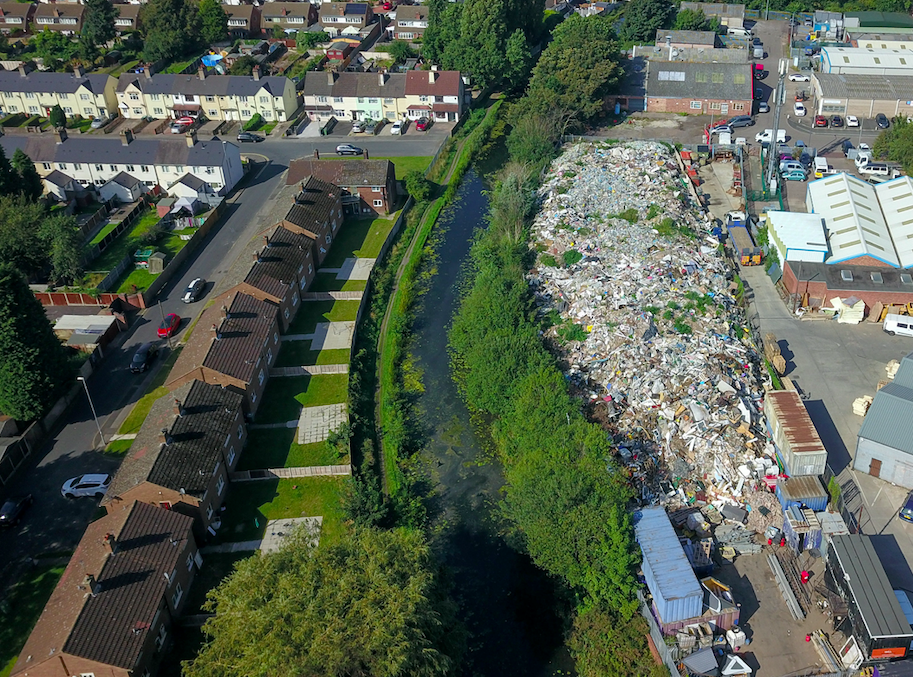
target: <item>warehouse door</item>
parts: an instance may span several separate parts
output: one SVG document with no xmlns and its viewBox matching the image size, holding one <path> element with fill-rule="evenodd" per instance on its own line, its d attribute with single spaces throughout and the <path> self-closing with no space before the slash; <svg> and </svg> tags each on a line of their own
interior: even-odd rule
<svg viewBox="0 0 913 677">
<path fill-rule="evenodd" d="M 895 465 L 894 475 L 892 479 L 893 483 L 906 488 L 913 488 L 913 465 L 907 463 L 897 462 Z"/>
<path fill-rule="evenodd" d="M 870 462 L 869 474 L 872 476 L 877 478 L 880 477 L 880 473 L 882 464 L 881 460 L 872 458 Z"/>
</svg>

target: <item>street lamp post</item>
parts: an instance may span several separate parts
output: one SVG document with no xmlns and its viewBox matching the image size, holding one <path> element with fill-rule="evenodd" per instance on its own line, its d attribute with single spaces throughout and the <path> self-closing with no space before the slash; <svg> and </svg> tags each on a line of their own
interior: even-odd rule
<svg viewBox="0 0 913 677">
<path fill-rule="evenodd" d="M 92 414 L 102 442 L 102 446 L 106 446 L 106 443 L 96 412 L 85 378 L 81 376 L 77 376 L 77 380 L 82 382 L 85 390 Z"/>
<path fill-rule="evenodd" d="M 157 302 L 158 307 L 159 307 L 163 326 L 165 323 L 165 316 L 163 308 L 161 304 L 160 298 Z M 170 332 L 166 337 L 166 340 L 170 351 L 172 350 L 171 336 Z"/>
</svg>

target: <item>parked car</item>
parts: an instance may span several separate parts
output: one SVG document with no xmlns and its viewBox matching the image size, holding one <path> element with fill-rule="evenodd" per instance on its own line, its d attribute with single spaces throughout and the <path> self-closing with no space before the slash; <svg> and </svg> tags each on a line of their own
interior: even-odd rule
<svg viewBox="0 0 913 677">
<path fill-rule="evenodd" d="M 147 370 L 158 354 L 159 348 L 157 344 L 152 342 L 148 342 L 141 345 L 137 350 L 132 359 L 129 370 L 133 373 L 142 373 Z"/>
<path fill-rule="evenodd" d="M 110 476 L 106 474 L 86 474 L 68 480 L 62 485 L 61 493 L 64 497 L 69 499 L 79 497 L 86 497 L 86 496 L 99 498 L 103 497 L 106 492 L 111 480 Z"/>
<path fill-rule="evenodd" d="M 20 521 L 26 509 L 33 504 L 33 497 L 30 493 L 23 495 L 18 495 L 9 497 L 0 508 L 0 527 L 12 527 L 17 525 Z"/>
<path fill-rule="evenodd" d="M 800 171 L 794 170 L 788 172 L 782 173 L 781 176 L 784 180 L 791 181 L 805 181 L 807 177 L 805 171 Z"/>
<path fill-rule="evenodd" d="M 847 115 L 846 118 L 846 127 L 859 127 L 860 125 L 859 121 L 857 117 L 853 115 Z"/>
<path fill-rule="evenodd" d="M 336 147 L 336 151 L 337 155 L 360 155 L 363 153 L 363 149 L 350 144 L 341 144 Z"/>
<path fill-rule="evenodd" d="M 789 81 L 796 82 L 810 82 L 810 75 L 803 73 L 790 73 L 788 77 Z"/>
<path fill-rule="evenodd" d="M 753 98 L 758 101 L 759 101 L 763 100 L 766 96 L 765 92 L 759 89 L 754 90 Z"/>
<path fill-rule="evenodd" d="M 890 123 L 887 117 L 882 113 L 876 115 L 875 121 L 876 119 L 876 124 L 879 129 L 887 129 L 890 127 Z"/>
<path fill-rule="evenodd" d="M 784 159 L 780 161 L 779 166 L 779 171 L 782 173 L 793 171 L 805 171 L 805 167 L 798 161 L 791 158 L 791 155 L 788 159 Z"/>
<path fill-rule="evenodd" d="M 831 120 L 830 126 L 834 128 L 841 128 L 845 125 L 842 117 L 838 115 L 834 115 Z"/>
<path fill-rule="evenodd" d="M 766 102 L 761 101 L 758 105 L 758 113 L 761 114 L 765 113 L 769 113 L 770 109 L 769 104 Z"/>
<path fill-rule="evenodd" d="M 101 116 L 93 119 L 90 125 L 90 129 L 99 129 L 105 126 L 112 118 L 105 116 Z"/>
<path fill-rule="evenodd" d="M 812 18 L 806 18 L 803 23 L 804 23 L 804 26 L 813 27 L 814 23 Z"/>
<path fill-rule="evenodd" d="M 360 121 L 355 121 L 352 125 L 352 130 L 351 128 L 352 133 L 363 133 L 365 130 L 365 126 L 364 122 Z"/>
<path fill-rule="evenodd" d="M 374 134 L 377 128 L 378 121 L 374 120 L 370 120 L 365 122 L 364 132 L 368 134 Z"/>
<path fill-rule="evenodd" d="M 751 116 L 745 115 L 738 115 L 728 120 L 727 125 L 732 128 L 736 128 L 749 127 L 755 125 L 755 120 Z"/>
<path fill-rule="evenodd" d="M 168 338 L 174 334 L 180 324 L 180 317 L 173 313 L 166 315 L 159 327 L 157 334 L 159 338 Z"/>
<path fill-rule="evenodd" d="M 821 115 L 817 115 L 814 119 L 814 127 L 823 128 L 828 128 L 828 121 L 826 117 Z"/>
<path fill-rule="evenodd" d="M 400 135 L 404 133 L 407 127 L 408 121 L 404 120 L 396 120 L 392 125 L 390 131 L 391 135 Z"/>
<path fill-rule="evenodd" d="M 753 72 L 754 79 L 759 80 L 766 78 L 767 74 L 766 70 L 756 68 Z M 761 65 L 760 63 L 756 65 Z"/>
<path fill-rule="evenodd" d="M 266 137 L 250 132 L 241 131 L 237 136 L 237 140 L 240 142 L 251 142 L 256 143 L 264 141 Z"/>
<path fill-rule="evenodd" d="M 182 303 L 192 303 L 198 300 L 205 288 L 206 280 L 202 278 L 196 278 L 190 282 L 182 297 Z"/>
<path fill-rule="evenodd" d="M 899 512 L 899 517 L 904 520 L 913 522 L 913 491 L 908 496 Z"/>
<path fill-rule="evenodd" d="M 734 130 L 732 127 L 727 124 L 719 125 L 710 129 L 709 132 L 711 135 L 716 134 L 724 134 L 722 133 L 732 134 Z"/>
<path fill-rule="evenodd" d="M 415 126 L 417 131 L 427 131 L 432 125 L 431 119 L 423 117 L 417 120 Z"/>
<path fill-rule="evenodd" d="M 807 110 L 803 103 L 797 100 L 794 104 L 794 112 L 797 117 L 803 117 L 807 115 Z"/>
<path fill-rule="evenodd" d="M 170 129 L 170 133 L 175 134 L 180 134 L 185 132 L 190 129 L 190 124 L 176 122 L 171 125 Z"/>
<path fill-rule="evenodd" d="M 390 10 L 394 8 L 396 6 L 394 2 L 386 1 L 388 2 L 384 2 L 382 6 L 384 10 Z"/>
</svg>

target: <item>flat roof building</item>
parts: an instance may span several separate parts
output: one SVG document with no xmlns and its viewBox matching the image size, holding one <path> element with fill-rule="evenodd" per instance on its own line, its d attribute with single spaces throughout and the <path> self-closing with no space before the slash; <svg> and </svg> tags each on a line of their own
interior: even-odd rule
<svg viewBox="0 0 913 677">
<path fill-rule="evenodd" d="M 646 110 L 650 112 L 674 112 L 723 115 L 750 114 L 753 104 L 751 65 L 747 63 L 704 63 L 652 60 L 647 63 L 646 94 Z"/>
<path fill-rule="evenodd" d="M 891 118 L 899 115 L 906 116 L 913 116 L 913 76 L 894 74 L 889 76 L 876 74 L 841 74 L 813 73 L 811 85 L 818 108 L 816 113 L 823 115 L 831 114 L 850 115 L 873 118 L 880 112 Z M 913 65 L 913 52 L 909 61 Z"/>
<path fill-rule="evenodd" d="M 781 211 L 772 211 L 767 214 L 771 242 L 777 251 L 780 261 L 806 261 L 825 262 L 829 252 L 823 219 L 821 215 Z"/>
<path fill-rule="evenodd" d="M 905 50 L 895 49 L 877 49 L 846 47 L 823 47 L 821 51 L 820 64 L 820 73 L 839 74 L 908 75 L 913 65 L 913 54 Z"/>
</svg>

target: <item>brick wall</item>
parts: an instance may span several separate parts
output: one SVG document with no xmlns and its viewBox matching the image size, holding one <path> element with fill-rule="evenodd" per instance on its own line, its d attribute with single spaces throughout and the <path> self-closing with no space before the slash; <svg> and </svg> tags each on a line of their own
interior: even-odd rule
<svg viewBox="0 0 913 677">
<path fill-rule="evenodd" d="M 722 116 L 747 115 L 752 113 L 752 100 L 701 100 L 702 106 L 701 110 L 691 108 L 692 99 L 671 99 L 655 97 L 646 97 L 646 111 L 653 112 L 684 113 Z M 723 115 L 722 110 L 722 105 L 728 105 L 728 112 Z M 714 104 L 719 104 L 719 108 L 712 108 Z"/>
</svg>

